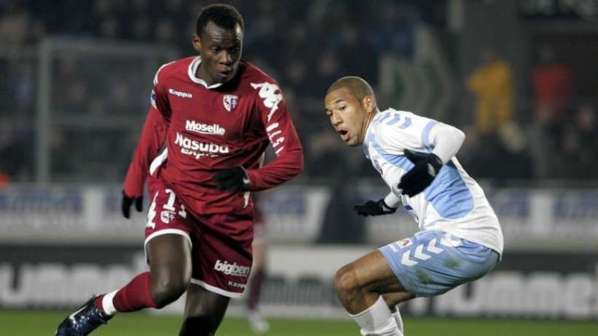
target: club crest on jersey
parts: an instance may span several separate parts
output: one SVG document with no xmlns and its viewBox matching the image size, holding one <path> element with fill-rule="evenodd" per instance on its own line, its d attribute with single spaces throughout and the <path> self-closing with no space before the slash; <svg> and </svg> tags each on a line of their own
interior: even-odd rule
<svg viewBox="0 0 598 336">
<path fill-rule="evenodd" d="M 238 96 L 234 95 L 224 95 L 222 99 L 223 99 L 223 105 L 225 109 L 229 112 L 230 112 L 235 109 L 238 103 Z"/>
</svg>

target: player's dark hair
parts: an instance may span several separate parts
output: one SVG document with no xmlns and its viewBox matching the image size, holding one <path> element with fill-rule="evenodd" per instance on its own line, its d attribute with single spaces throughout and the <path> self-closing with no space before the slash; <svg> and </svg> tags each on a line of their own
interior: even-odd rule
<svg viewBox="0 0 598 336">
<path fill-rule="evenodd" d="M 237 24 L 244 30 L 244 21 L 240 13 L 232 6 L 225 4 L 213 4 L 203 8 L 198 17 L 196 23 L 196 33 L 199 37 L 209 22 L 212 22 L 219 27 L 229 30 L 234 30 Z"/>
</svg>

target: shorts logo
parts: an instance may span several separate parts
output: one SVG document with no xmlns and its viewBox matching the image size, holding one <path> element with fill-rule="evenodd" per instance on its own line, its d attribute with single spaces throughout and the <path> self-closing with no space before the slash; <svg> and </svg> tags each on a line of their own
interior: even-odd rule
<svg viewBox="0 0 598 336">
<path fill-rule="evenodd" d="M 234 262 L 231 264 L 226 261 L 217 260 L 214 266 L 214 270 L 221 272 L 226 275 L 229 275 L 243 277 L 248 277 L 250 271 L 250 267 L 245 266 L 241 266 Z"/>
<path fill-rule="evenodd" d="M 224 108 L 229 112 L 230 112 L 236 108 L 238 101 L 238 96 L 234 95 L 224 95 L 222 99 Z"/>
<path fill-rule="evenodd" d="M 417 265 L 419 261 L 425 261 L 431 258 L 433 254 L 441 254 L 445 250 L 437 246 L 437 239 L 435 238 L 428 242 L 428 244 L 420 244 L 413 250 L 407 250 L 402 254 L 401 263 L 407 266 L 412 266 Z M 446 243 L 442 240 L 446 238 L 444 236 L 440 241 L 441 244 L 447 246 L 453 246 Z M 410 253 L 413 252 L 413 254 Z"/>
<path fill-rule="evenodd" d="M 239 282 L 228 281 L 228 285 L 232 287 L 237 288 L 244 289 L 246 286 L 246 284 L 238 283 Z"/>
<path fill-rule="evenodd" d="M 175 213 L 171 211 L 165 210 L 163 210 L 160 215 L 160 218 L 162 222 L 166 224 L 170 224 L 171 221 L 174 220 L 175 216 Z"/>
<path fill-rule="evenodd" d="M 401 248 L 403 248 L 408 246 L 412 244 L 412 243 L 411 239 L 407 238 L 404 239 L 399 241 L 398 240 L 397 245 Z"/>
</svg>

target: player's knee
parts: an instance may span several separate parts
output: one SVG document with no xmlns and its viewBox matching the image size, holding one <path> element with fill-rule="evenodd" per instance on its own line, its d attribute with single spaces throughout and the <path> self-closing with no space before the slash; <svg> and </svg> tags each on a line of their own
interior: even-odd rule
<svg viewBox="0 0 598 336">
<path fill-rule="evenodd" d="M 172 276 L 168 275 L 166 276 L 160 276 L 156 281 L 152 281 L 152 286 L 151 290 L 153 298 L 157 308 L 159 309 L 177 300 L 186 290 L 191 280 L 181 276 Z"/>
<path fill-rule="evenodd" d="M 354 295 L 359 289 L 359 284 L 356 273 L 352 264 L 348 264 L 339 269 L 336 273 L 335 278 L 335 288 L 340 299 L 348 298 Z"/>
</svg>

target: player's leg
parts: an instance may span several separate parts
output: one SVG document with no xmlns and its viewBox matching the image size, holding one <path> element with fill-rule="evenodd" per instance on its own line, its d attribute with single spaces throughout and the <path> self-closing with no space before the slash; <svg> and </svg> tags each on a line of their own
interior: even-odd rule
<svg viewBox="0 0 598 336">
<path fill-rule="evenodd" d="M 417 233 L 412 237 L 395 242 L 382 247 L 379 250 L 384 256 L 393 272 L 407 292 L 419 297 L 427 297 L 439 295 L 462 284 L 477 279 L 490 271 L 498 263 L 499 254 L 489 248 L 462 238 L 457 237 L 445 232 L 437 231 L 423 231 Z M 401 292 L 384 293 L 386 303 L 391 306 L 404 301 L 405 298 Z M 394 315 L 397 324 L 402 324 L 400 313 L 397 306 Z"/>
<path fill-rule="evenodd" d="M 339 299 L 345 308 L 360 327 L 363 335 L 403 335 L 383 295 L 395 294 L 392 299 L 408 300 L 415 296 L 408 292 L 401 284 L 382 253 L 377 250 L 339 269 L 335 277 L 335 285 Z"/>
<path fill-rule="evenodd" d="M 150 271 L 139 274 L 123 288 L 107 294 L 102 297 L 101 308 L 108 314 L 112 315 L 118 312 L 132 312 L 147 308 L 155 308 L 159 309 L 175 301 L 184 293 L 189 284 L 191 273 L 191 265 L 190 244 L 187 238 L 181 235 L 173 234 L 164 234 L 149 241 L 146 248 Z"/>
<path fill-rule="evenodd" d="M 224 316 L 230 300 L 230 298 L 222 295 L 211 292 L 200 286 L 191 284 L 187 291 L 184 320 L 179 335 L 182 336 L 209 336 L 214 335 Z"/>
<path fill-rule="evenodd" d="M 189 218 L 172 190 L 165 187 L 159 180 L 155 179 L 152 184 L 153 200 L 148 213 L 148 220 L 145 232 L 146 236 L 145 247 L 150 271 L 139 274 L 123 287 L 107 294 L 94 297 L 72 314 L 67 317 L 58 327 L 57 334 L 61 336 L 74 335 L 86 335 L 109 320 L 116 312 L 132 312 L 147 308 L 160 308 L 177 299 L 186 289 L 191 279 L 191 239 L 189 235 Z"/>
<path fill-rule="evenodd" d="M 148 259 L 151 271 L 139 274 L 123 287 L 110 293 L 97 296 L 88 302 L 66 318 L 57 329 L 57 335 L 61 336 L 76 335 L 87 335 L 101 325 L 106 323 L 116 312 L 132 312 L 147 308 L 161 308 L 179 298 L 186 289 L 189 283 L 191 274 L 190 257 L 190 243 L 184 236 L 173 234 L 167 234 L 152 239 L 147 246 Z"/>
<path fill-rule="evenodd" d="M 102 307 L 109 315 L 118 312 L 131 312 L 146 308 L 161 308 L 178 299 L 186 290 L 190 282 L 192 269 L 191 262 L 192 241 L 190 236 L 195 220 L 191 215 L 186 212 L 184 207 L 173 190 L 167 187 L 157 180 L 153 180 L 152 189 L 156 191 L 148 213 L 148 221 L 146 227 L 145 249 L 150 271 L 140 274 L 122 289 L 107 294 L 102 301 Z"/>
<path fill-rule="evenodd" d="M 266 265 L 267 263 L 267 249 L 268 247 L 265 235 L 265 224 L 256 219 L 254 230 L 254 240 L 252 246 L 253 256 L 253 260 L 250 279 L 248 285 L 245 303 L 247 311 L 247 318 L 252 331 L 256 334 L 265 334 L 269 329 L 269 324 L 261 315 L 259 311 L 259 305 L 262 288 L 266 277 L 267 271 Z"/>
<path fill-rule="evenodd" d="M 252 259 L 251 242 L 253 233 L 252 226 L 252 209 L 247 209 L 247 213 L 207 215 L 198 219 L 197 230 L 198 234 L 194 234 L 194 246 L 192 251 L 193 265 L 191 284 L 188 289 L 184 321 L 179 335 L 214 335 L 222 320 L 228 306 L 230 298 L 241 299 L 251 271 Z"/>
<path fill-rule="evenodd" d="M 190 243 L 185 236 L 174 234 L 167 234 L 156 237 L 147 243 L 147 254 L 150 271 L 139 274 L 123 288 L 105 295 L 101 304 L 102 309 L 107 313 L 112 315 L 118 312 L 132 312 L 147 308 L 162 308 L 178 299 L 185 291 L 189 284 L 191 273 Z"/>
<path fill-rule="evenodd" d="M 414 297 L 412 293 L 406 292 L 399 292 L 395 293 L 387 293 L 383 294 L 384 300 L 389 307 L 392 312 L 392 315 L 396 322 L 400 331 L 404 333 L 404 326 L 402 316 L 400 310 L 399 303 L 407 301 Z"/>
</svg>

